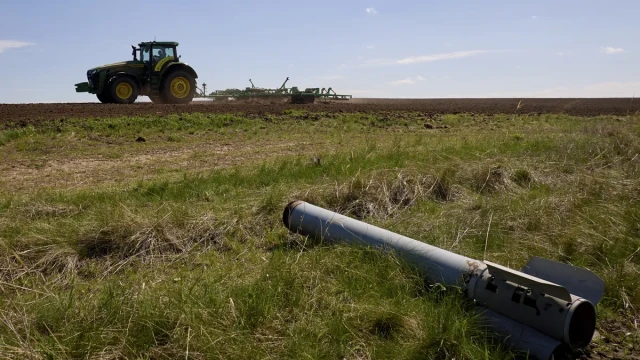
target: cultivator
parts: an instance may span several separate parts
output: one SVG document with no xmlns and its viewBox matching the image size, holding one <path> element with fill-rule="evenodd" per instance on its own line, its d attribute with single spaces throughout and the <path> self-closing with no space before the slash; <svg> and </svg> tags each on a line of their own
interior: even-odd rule
<svg viewBox="0 0 640 360">
<path fill-rule="evenodd" d="M 308 88 L 301 90 L 297 87 L 286 88 L 286 85 L 289 80 L 288 76 L 283 84 L 278 89 L 256 88 L 250 78 L 251 87 L 244 88 L 244 90 L 236 89 L 216 90 L 206 95 L 206 84 L 203 84 L 196 95 L 197 98 L 206 98 L 220 101 L 258 99 L 279 99 L 290 98 L 292 104 L 305 104 L 314 103 L 316 98 L 328 100 L 348 100 L 353 97 L 350 95 L 337 94 L 332 88 Z"/>
</svg>

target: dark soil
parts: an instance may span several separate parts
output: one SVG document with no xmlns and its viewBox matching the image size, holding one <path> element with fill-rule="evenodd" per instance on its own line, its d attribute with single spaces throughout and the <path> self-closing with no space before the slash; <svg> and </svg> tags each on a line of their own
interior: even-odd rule
<svg viewBox="0 0 640 360">
<path fill-rule="evenodd" d="M 428 114 L 455 114 L 459 113 L 494 114 L 528 114 L 561 113 L 578 116 L 625 115 L 640 112 L 640 101 L 634 101 L 630 98 L 582 99 L 562 98 L 564 99 L 353 99 L 348 101 L 297 105 L 278 102 L 248 103 L 196 101 L 188 105 L 161 105 L 149 103 L 139 103 L 131 105 L 123 105 L 92 103 L 13 104 L 0 104 L 0 125 L 16 124 L 24 125 L 41 121 L 77 118 L 153 115 L 161 115 L 187 113 L 220 113 L 279 114 L 288 109 L 297 109 L 315 112 L 369 112 L 392 111 L 416 111 Z"/>
</svg>

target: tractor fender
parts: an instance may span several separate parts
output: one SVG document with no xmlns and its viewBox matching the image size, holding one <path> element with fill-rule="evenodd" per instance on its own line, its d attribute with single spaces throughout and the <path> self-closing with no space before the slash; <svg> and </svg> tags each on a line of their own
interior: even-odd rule
<svg viewBox="0 0 640 360">
<path fill-rule="evenodd" d="M 161 74 L 161 78 L 163 78 L 169 74 L 171 72 L 179 70 L 185 71 L 192 75 L 197 80 L 198 76 L 194 69 L 190 66 L 184 63 L 171 63 L 163 69 Z"/>
<path fill-rule="evenodd" d="M 101 94 L 106 91 L 108 91 L 107 86 L 110 80 L 116 77 L 127 77 L 133 80 L 137 85 L 139 90 L 143 89 L 140 81 L 137 77 L 132 75 L 125 72 L 117 72 L 111 73 L 107 71 L 100 74 L 100 86 L 98 90 L 97 88 L 96 94 Z"/>
<path fill-rule="evenodd" d="M 139 79 L 135 76 L 125 72 L 117 72 L 115 73 L 109 74 L 107 82 L 116 77 L 127 77 L 131 79 L 135 82 L 138 87 L 138 89 L 142 89 L 142 85 Z"/>
</svg>

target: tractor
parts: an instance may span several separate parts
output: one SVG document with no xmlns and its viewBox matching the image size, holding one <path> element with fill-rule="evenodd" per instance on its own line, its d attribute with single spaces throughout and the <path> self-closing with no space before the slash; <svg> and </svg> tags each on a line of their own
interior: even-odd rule
<svg viewBox="0 0 640 360">
<path fill-rule="evenodd" d="M 167 42 L 153 41 L 139 43 L 137 48 L 132 45 L 132 54 L 133 60 L 100 66 L 87 71 L 87 82 L 75 84 L 77 92 L 86 92 L 97 95 L 100 102 L 104 103 L 133 104 L 139 96 L 148 96 L 153 103 L 170 104 L 186 104 L 192 101 L 197 89 L 196 84 L 197 75 L 191 66 L 180 61 L 177 51 L 178 42 Z"/>
</svg>

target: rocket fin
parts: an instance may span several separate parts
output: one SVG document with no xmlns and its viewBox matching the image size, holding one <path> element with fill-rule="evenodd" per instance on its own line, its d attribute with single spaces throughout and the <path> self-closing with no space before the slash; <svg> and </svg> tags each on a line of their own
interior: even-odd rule
<svg viewBox="0 0 640 360">
<path fill-rule="evenodd" d="M 539 257 L 534 257 L 520 270 L 526 274 L 537 277 L 562 286 L 572 294 L 588 300 L 595 306 L 601 299 L 604 293 L 604 281 L 591 271 L 585 269 Z"/>
<path fill-rule="evenodd" d="M 566 288 L 558 284 L 515 270 L 488 261 L 484 261 L 488 268 L 489 274 L 496 278 L 514 283 L 530 289 L 534 289 L 545 294 L 564 300 L 571 302 L 571 295 Z"/>
</svg>

